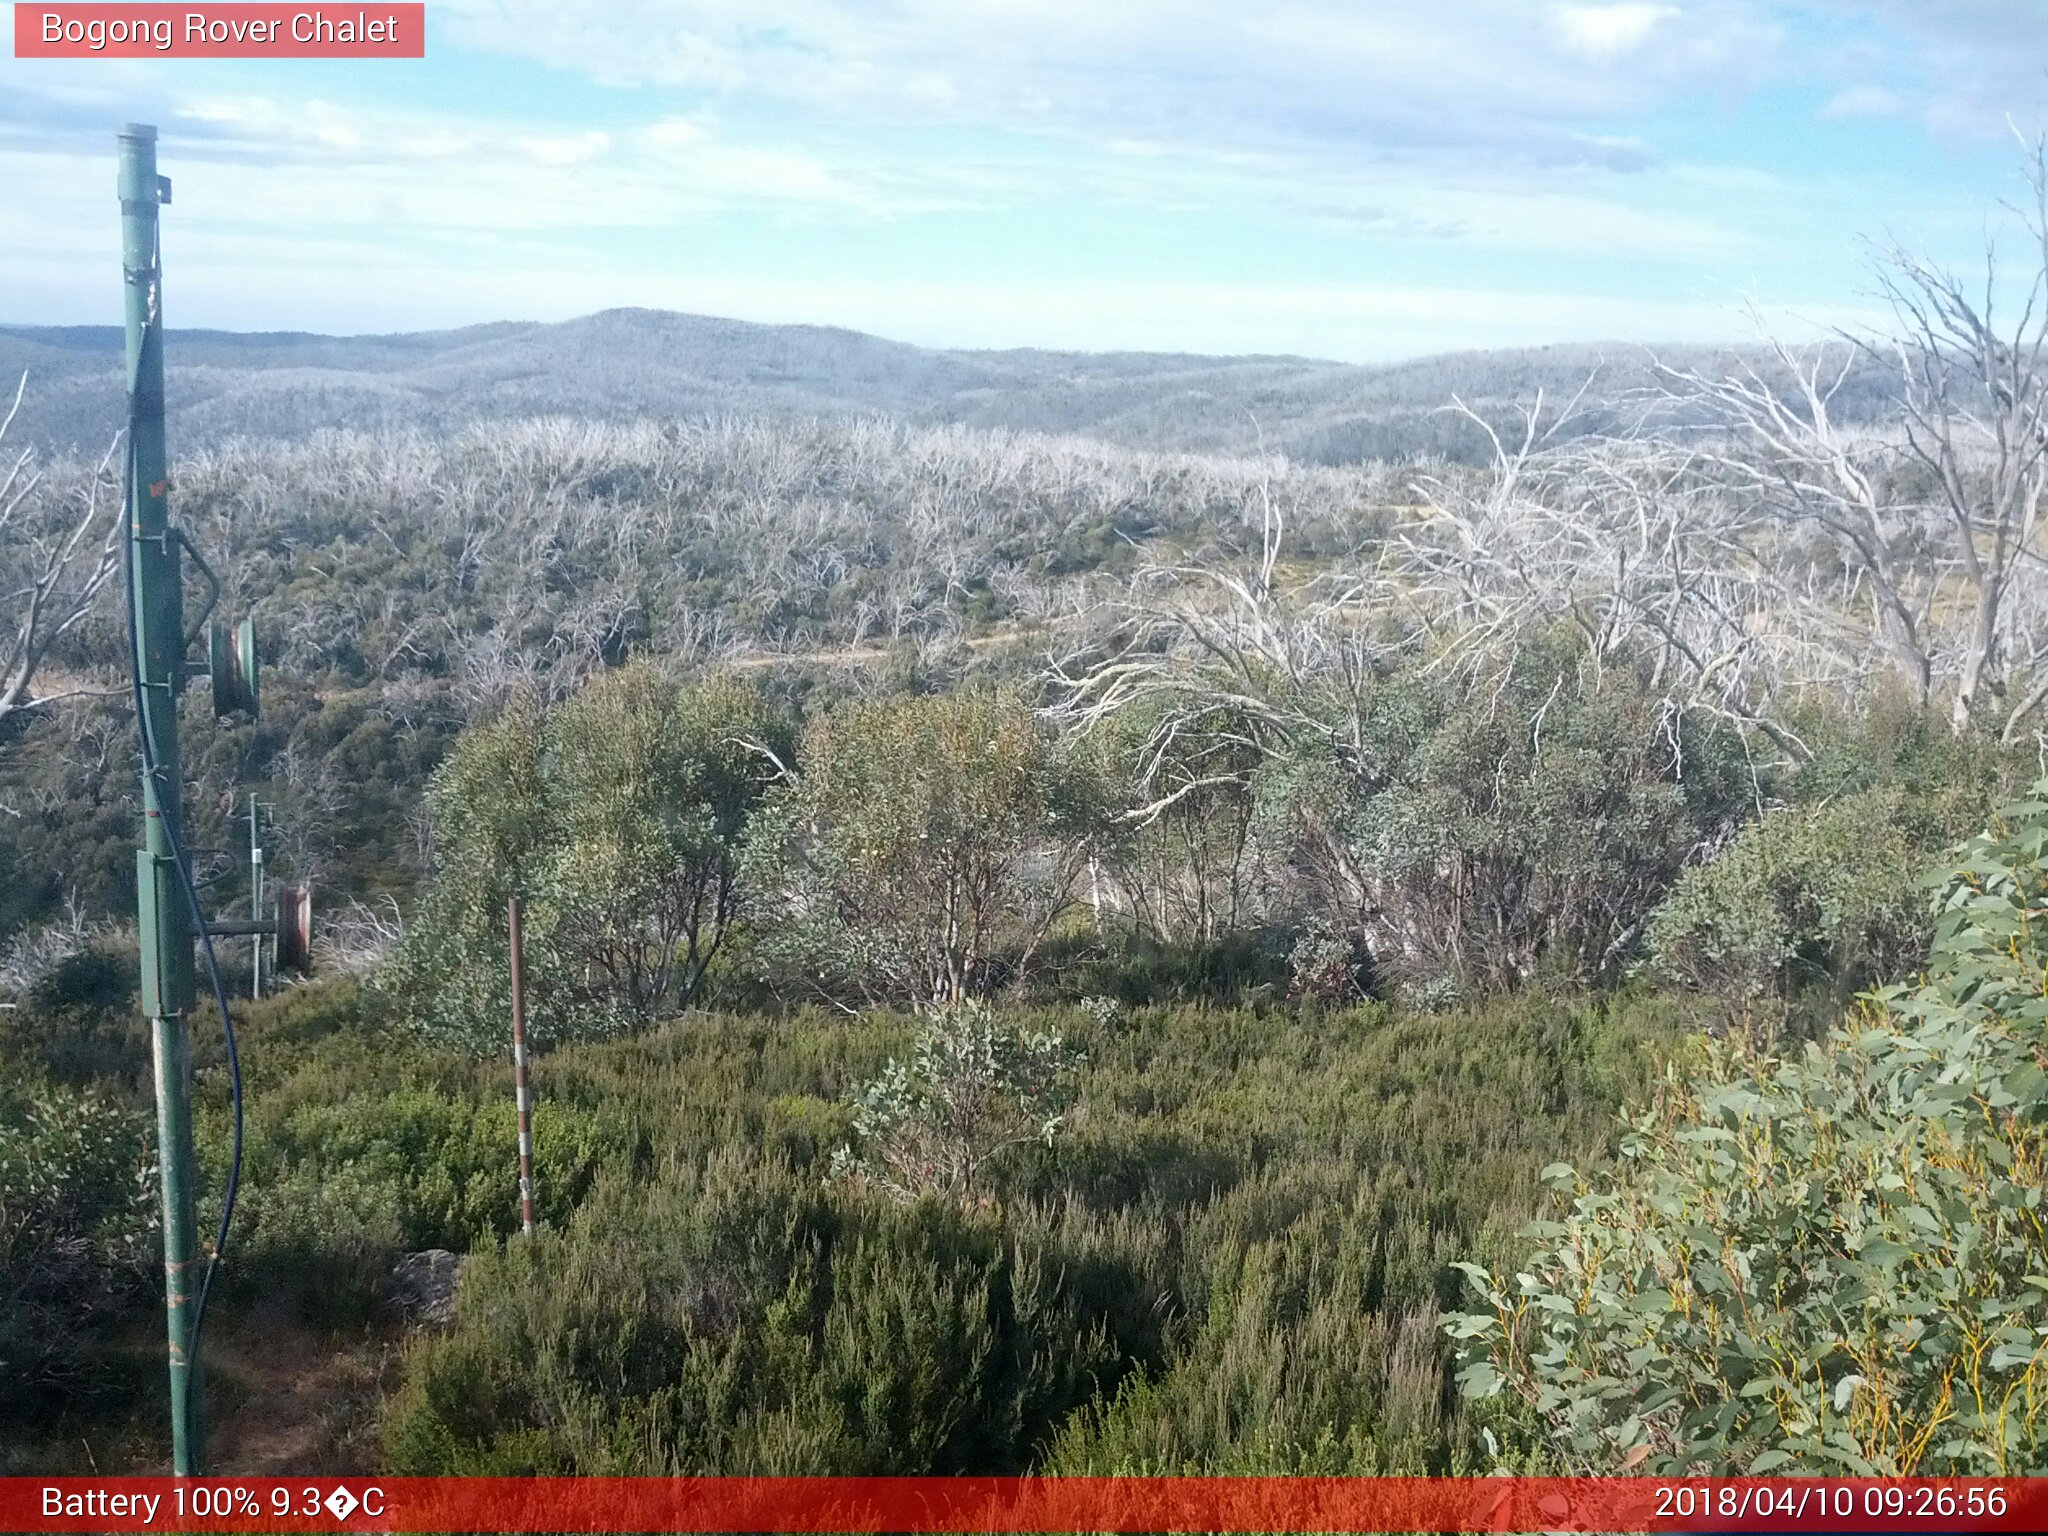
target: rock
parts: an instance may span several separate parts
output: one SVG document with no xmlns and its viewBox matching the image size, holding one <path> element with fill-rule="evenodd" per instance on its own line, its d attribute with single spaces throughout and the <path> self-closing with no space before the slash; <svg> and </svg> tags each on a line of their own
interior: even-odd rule
<svg viewBox="0 0 2048 1536">
<path fill-rule="evenodd" d="M 440 1330 L 453 1324 L 455 1312 L 455 1299 L 465 1257 L 440 1248 L 405 1254 L 378 1289 L 378 1300 L 408 1325 Z"/>
</svg>

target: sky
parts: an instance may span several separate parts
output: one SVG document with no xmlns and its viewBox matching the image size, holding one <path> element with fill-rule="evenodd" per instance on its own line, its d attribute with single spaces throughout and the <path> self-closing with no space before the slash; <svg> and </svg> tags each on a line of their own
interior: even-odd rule
<svg viewBox="0 0 2048 1536">
<path fill-rule="evenodd" d="M 622 304 L 850 327 L 925 345 L 1282 353 L 1370 362 L 1464 348 L 1615 339 L 1644 342 L 1741 339 L 1761 320 L 1793 335 L 1878 321 L 1866 243 L 1885 240 L 1974 271 L 2026 190 L 2020 140 L 2048 126 L 2048 5 L 2036 0 L 784 0 L 429 0 L 426 58 L 412 61 L 30 60 L 12 58 L 11 6 L 0 18 L 0 323 L 117 323 L 120 303 L 112 133 L 123 121 L 155 122 L 176 200 L 165 212 L 166 315 L 173 325 L 360 333 L 567 318 Z"/>
</svg>

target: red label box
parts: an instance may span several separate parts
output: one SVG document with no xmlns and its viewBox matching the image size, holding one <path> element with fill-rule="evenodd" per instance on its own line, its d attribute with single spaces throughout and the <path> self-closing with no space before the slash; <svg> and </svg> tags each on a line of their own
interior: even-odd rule
<svg viewBox="0 0 2048 1536">
<path fill-rule="evenodd" d="M 14 7 L 14 51 L 16 58 L 423 58 L 425 53 L 424 4 L 363 0 L 342 4 L 219 3 L 188 4 L 66 3 L 39 4 L 16 0 Z"/>
<path fill-rule="evenodd" d="M 1597 1478 L 1131 1477 L 320 1478 L 282 1479 L 228 1476 L 205 1478 L 0 1478 L 0 1530 L 34 1533 L 548 1533 L 921 1533 L 925 1536 L 971 1536 L 975 1533 L 1250 1533 L 1508 1532 L 1778 1533 L 2015 1533 L 2048 1530 L 2048 1479 Z"/>
</svg>

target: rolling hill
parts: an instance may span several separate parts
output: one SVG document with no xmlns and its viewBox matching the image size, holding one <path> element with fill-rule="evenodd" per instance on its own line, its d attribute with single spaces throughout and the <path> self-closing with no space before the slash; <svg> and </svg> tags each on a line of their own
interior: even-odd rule
<svg viewBox="0 0 2048 1536">
<path fill-rule="evenodd" d="M 180 451 L 238 436 L 295 439 L 325 428 L 448 430 L 487 420 L 560 413 L 597 419 L 700 415 L 835 416 L 883 414 L 925 424 L 948 423 L 1081 435 L 1132 446 L 1230 452 L 1262 445 L 1306 462 L 1338 463 L 1427 452 L 1466 457 L 1483 446 L 1476 431 L 1443 409 L 1454 393 L 1492 416 L 1543 391 L 1568 396 L 1597 369 L 1603 399 L 1649 379 L 1651 350 L 1623 343 L 1456 353 L 1372 368 L 1299 357 L 927 349 L 838 328 L 761 324 L 642 309 L 616 309 L 561 323 L 495 323 L 448 331 L 359 336 L 172 330 L 167 347 L 171 440 Z M 122 336 L 118 327 L 0 327 L 0 380 L 30 375 L 18 431 L 46 447 L 92 447 L 109 439 L 119 422 Z M 1658 354 L 1694 362 L 1708 354 L 1689 347 Z"/>
</svg>

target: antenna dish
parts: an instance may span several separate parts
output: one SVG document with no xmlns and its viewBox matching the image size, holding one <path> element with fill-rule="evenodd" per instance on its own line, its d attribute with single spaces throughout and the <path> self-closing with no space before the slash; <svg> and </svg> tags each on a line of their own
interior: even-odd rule
<svg viewBox="0 0 2048 1536">
<path fill-rule="evenodd" d="M 307 885 L 288 885 L 280 888 L 276 913 L 277 966 L 301 975 L 309 974 L 313 966 L 310 890 Z"/>
<path fill-rule="evenodd" d="M 209 666 L 216 714 L 222 717 L 242 710 L 253 717 L 259 714 L 258 664 L 253 619 L 246 618 L 231 629 L 226 623 L 216 622 L 209 627 Z"/>
</svg>

